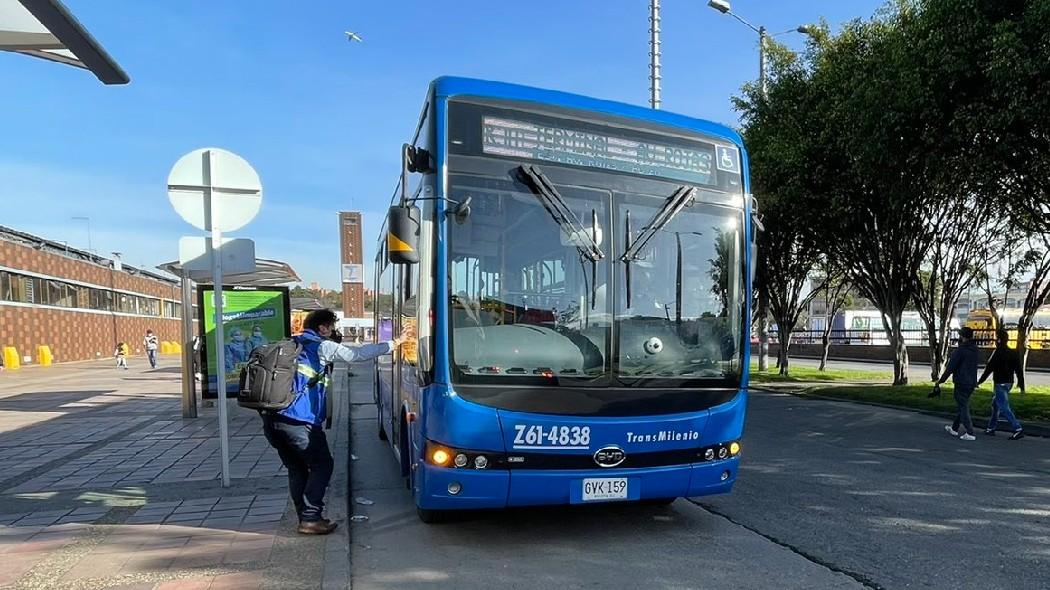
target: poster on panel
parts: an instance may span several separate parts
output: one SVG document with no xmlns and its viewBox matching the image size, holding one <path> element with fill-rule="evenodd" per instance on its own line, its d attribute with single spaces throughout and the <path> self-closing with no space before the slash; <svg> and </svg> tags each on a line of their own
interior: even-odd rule
<svg viewBox="0 0 1050 590">
<path fill-rule="evenodd" d="M 239 386 L 239 375 L 254 348 L 291 336 L 289 291 L 284 287 L 265 287 L 223 286 L 223 321 L 224 343 L 221 352 L 226 374 L 225 389 L 228 397 L 236 397 Z M 198 309 L 202 311 L 198 323 L 200 327 L 202 370 L 202 398 L 213 399 L 217 397 L 217 376 L 214 369 L 220 361 L 214 349 L 215 311 L 212 285 L 198 285 Z"/>
</svg>

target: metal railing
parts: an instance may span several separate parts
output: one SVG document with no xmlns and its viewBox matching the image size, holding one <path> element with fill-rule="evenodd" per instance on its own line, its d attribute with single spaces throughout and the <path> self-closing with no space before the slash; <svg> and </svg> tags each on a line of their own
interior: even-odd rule
<svg viewBox="0 0 1050 590">
<path fill-rule="evenodd" d="M 891 345 L 887 332 L 881 330 L 832 330 L 829 335 L 830 345 Z M 1050 349 L 1050 328 L 1033 328 L 1028 341 L 1029 349 Z M 792 332 L 792 344 L 822 344 L 823 330 L 797 330 Z M 907 346 L 928 346 L 928 330 L 920 330 L 901 330 Z M 995 336 L 994 330 L 974 330 L 974 339 L 980 348 L 994 348 Z M 954 347 L 958 341 L 958 329 L 951 329 L 950 334 L 950 343 Z M 774 332 L 770 332 L 770 344 L 778 344 L 778 335 Z M 1011 342 L 1016 342 L 1016 330 L 1008 330 L 1011 336 Z M 752 334 L 751 343 L 757 343 L 757 337 Z"/>
</svg>

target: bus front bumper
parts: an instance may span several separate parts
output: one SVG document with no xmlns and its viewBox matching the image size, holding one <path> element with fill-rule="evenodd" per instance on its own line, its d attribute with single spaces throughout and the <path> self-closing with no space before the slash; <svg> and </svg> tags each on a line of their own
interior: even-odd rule
<svg viewBox="0 0 1050 590">
<path fill-rule="evenodd" d="M 436 510 L 478 509 L 544 505 L 581 504 L 689 497 L 729 493 L 736 478 L 739 456 L 723 460 L 701 463 L 649 468 L 586 470 L 481 470 L 444 468 L 420 464 L 416 476 L 421 491 L 416 497 L 420 508 Z M 613 500 L 592 500 L 584 498 L 584 479 L 627 480 L 625 497 Z"/>
</svg>

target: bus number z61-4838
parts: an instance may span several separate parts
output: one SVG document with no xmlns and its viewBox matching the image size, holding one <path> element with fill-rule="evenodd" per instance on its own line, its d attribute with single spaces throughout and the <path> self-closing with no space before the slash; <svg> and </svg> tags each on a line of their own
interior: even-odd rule
<svg viewBox="0 0 1050 590">
<path fill-rule="evenodd" d="M 590 426 L 551 426 L 515 424 L 514 428 L 516 433 L 513 443 L 514 448 L 588 448 L 590 443 Z"/>
</svg>

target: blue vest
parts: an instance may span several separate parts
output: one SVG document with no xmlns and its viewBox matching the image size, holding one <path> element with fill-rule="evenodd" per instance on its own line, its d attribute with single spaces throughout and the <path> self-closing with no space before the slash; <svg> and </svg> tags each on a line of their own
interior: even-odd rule
<svg viewBox="0 0 1050 590">
<path fill-rule="evenodd" d="M 298 358 L 298 368 L 294 382 L 295 389 L 298 393 L 292 404 L 278 413 L 288 418 L 301 422 L 316 425 L 322 425 L 326 417 L 326 392 L 328 379 L 324 372 L 319 353 L 322 340 L 314 331 L 306 330 L 301 335 L 294 338 L 303 348 Z M 310 385 L 311 380 L 316 383 Z"/>
</svg>

